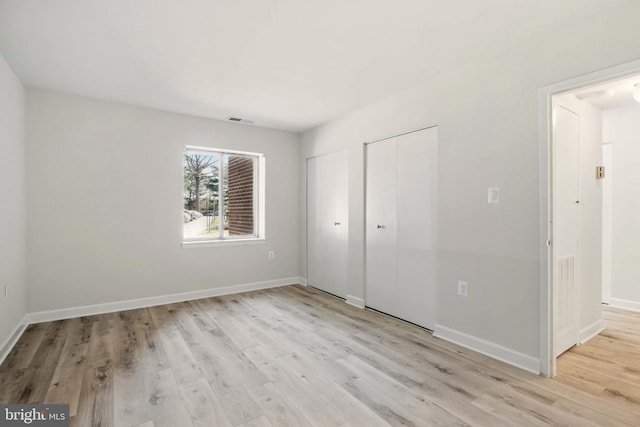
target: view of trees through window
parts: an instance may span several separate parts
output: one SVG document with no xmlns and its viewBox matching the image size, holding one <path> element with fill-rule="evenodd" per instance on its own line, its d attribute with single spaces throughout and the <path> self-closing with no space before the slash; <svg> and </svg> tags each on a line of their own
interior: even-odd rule
<svg viewBox="0 0 640 427">
<path fill-rule="evenodd" d="M 221 239 L 239 237 L 256 236 L 256 183 L 257 156 L 228 153 L 221 151 L 191 150 L 186 149 L 184 156 L 184 240 Z"/>
</svg>

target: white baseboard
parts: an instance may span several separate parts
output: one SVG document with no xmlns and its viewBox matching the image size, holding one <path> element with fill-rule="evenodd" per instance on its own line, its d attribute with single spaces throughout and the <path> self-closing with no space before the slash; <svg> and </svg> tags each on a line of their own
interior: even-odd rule
<svg viewBox="0 0 640 427">
<path fill-rule="evenodd" d="M 228 286 L 195 291 L 120 301 L 54 310 L 29 313 L 25 316 L 28 323 L 38 323 L 80 317 L 148 307 L 199 299 L 265 289 L 295 284 L 299 284 L 300 278 L 296 277 L 282 279 Z"/>
<path fill-rule="evenodd" d="M 615 298 L 610 298 L 609 305 L 613 307 L 619 308 L 640 312 L 640 302 L 634 301 Z"/>
<path fill-rule="evenodd" d="M 364 299 L 350 295 L 347 295 L 345 301 L 346 303 L 356 307 L 359 308 L 364 309 L 365 307 L 365 303 Z"/>
<path fill-rule="evenodd" d="M 28 325 L 26 313 L 22 320 L 17 324 L 15 328 L 2 344 L 0 348 L 0 365 L 2 364 L 13 348 L 21 336 Z"/>
<path fill-rule="evenodd" d="M 436 325 L 433 336 L 440 338 L 506 363 L 536 374 L 540 374 L 540 360 L 489 341 L 440 325 Z"/>
<path fill-rule="evenodd" d="M 584 328 L 579 331 L 579 343 L 580 345 L 585 343 L 604 330 L 604 322 L 602 318 L 594 322 L 590 325 Z"/>
<path fill-rule="evenodd" d="M 307 279 L 302 277 L 298 277 L 297 279 L 299 284 L 303 286 L 308 286 Z"/>
</svg>

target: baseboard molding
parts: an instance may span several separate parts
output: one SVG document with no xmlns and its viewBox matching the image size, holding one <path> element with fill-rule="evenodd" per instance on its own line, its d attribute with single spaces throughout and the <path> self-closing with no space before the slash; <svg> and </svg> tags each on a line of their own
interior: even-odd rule
<svg viewBox="0 0 640 427">
<path fill-rule="evenodd" d="M 148 307 L 199 299 L 246 292 L 283 286 L 294 284 L 299 284 L 299 278 L 296 277 L 282 279 L 228 286 L 195 291 L 150 297 L 99 304 L 30 313 L 25 316 L 28 323 L 38 323 L 114 312 Z"/>
<path fill-rule="evenodd" d="M 448 341 L 506 363 L 536 374 L 540 374 L 540 360 L 489 341 L 479 338 L 467 334 L 442 325 L 436 325 L 433 336 Z"/>
<path fill-rule="evenodd" d="M 590 325 L 584 328 L 579 331 L 579 344 L 581 345 L 585 343 L 597 335 L 604 330 L 604 323 L 603 319 L 599 319 Z"/>
<path fill-rule="evenodd" d="M 307 280 L 306 278 L 301 277 L 297 277 L 298 283 L 299 284 L 303 286 L 307 286 L 308 285 Z"/>
<path fill-rule="evenodd" d="M 365 307 L 365 303 L 364 299 L 350 295 L 347 295 L 345 301 L 346 303 L 356 307 L 359 308 L 364 309 Z"/>
<path fill-rule="evenodd" d="M 628 310 L 640 312 L 640 302 L 615 298 L 610 298 L 609 305 L 613 307 L 620 308 Z"/>
<path fill-rule="evenodd" d="M 28 325 L 26 313 L 22 320 L 17 324 L 15 328 L 6 340 L 5 340 L 0 348 L 0 365 L 2 364 L 24 332 Z"/>
</svg>

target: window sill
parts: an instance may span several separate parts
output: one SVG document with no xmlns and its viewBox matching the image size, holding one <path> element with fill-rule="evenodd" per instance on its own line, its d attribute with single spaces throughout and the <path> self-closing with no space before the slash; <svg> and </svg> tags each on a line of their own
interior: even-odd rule
<svg viewBox="0 0 640 427">
<path fill-rule="evenodd" d="M 185 250 L 186 249 L 209 247 L 236 246 L 243 245 L 247 245 L 266 244 L 266 238 L 248 238 L 246 239 L 236 239 L 214 240 L 188 241 L 183 241 L 182 246 Z"/>
</svg>

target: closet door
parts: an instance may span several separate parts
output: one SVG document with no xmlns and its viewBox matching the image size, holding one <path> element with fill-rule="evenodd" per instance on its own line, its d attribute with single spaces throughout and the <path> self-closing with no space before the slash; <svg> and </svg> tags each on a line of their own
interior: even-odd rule
<svg viewBox="0 0 640 427">
<path fill-rule="evenodd" d="M 366 194 L 366 293 L 365 300 L 367 306 L 397 316 L 397 234 L 396 223 L 397 219 L 396 202 L 397 156 L 396 137 L 367 145 Z"/>
<path fill-rule="evenodd" d="M 347 154 L 344 150 L 308 159 L 307 164 L 307 280 L 309 285 L 344 298 L 347 292 L 348 258 L 348 195 Z"/>
<path fill-rule="evenodd" d="M 437 244 L 437 128 L 429 128 L 373 143 L 367 145 L 366 197 L 366 305 L 370 307 L 433 330 L 436 322 Z"/>
</svg>

